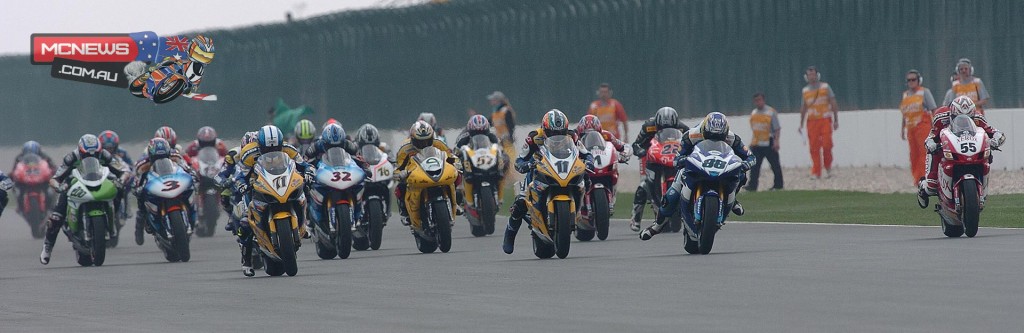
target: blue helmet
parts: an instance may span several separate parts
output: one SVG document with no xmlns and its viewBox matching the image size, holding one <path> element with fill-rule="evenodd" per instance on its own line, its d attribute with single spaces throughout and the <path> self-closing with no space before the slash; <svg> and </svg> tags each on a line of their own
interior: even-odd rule
<svg viewBox="0 0 1024 333">
<path fill-rule="evenodd" d="M 119 147 L 119 137 L 116 132 L 110 130 L 106 130 L 100 133 L 99 138 L 104 149 L 106 149 L 112 153 Z"/>
<path fill-rule="evenodd" d="M 345 131 L 341 125 L 334 123 L 326 126 L 323 130 L 321 134 L 321 140 L 327 145 L 334 146 L 338 146 L 342 144 L 346 139 L 346 135 Z"/>
<path fill-rule="evenodd" d="M 262 126 L 257 135 L 257 141 L 261 153 L 280 151 L 283 145 L 283 133 L 278 127 L 271 125 Z"/>
<path fill-rule="evenodd" d="M 700 130 L 704 139 L 711 140 L 725 140 L 729 132 L 729 128 L 728 121 L 724 114 L 717 112 L 712 112 L 707 115 L 701 124 Z"/>
<path fill-rule="evenodd" d="M 152 138 L 147 147 L 147 154 L 150 161 L 154 161 L 161 158 L 168 158 L 171 153 L 171 149 L 170 145 L 168 141 L 162 138 Z"/>
<path fill-rule="evenodd" d="M 78 143 L 78 150 L 81 155 L 94 155 L 101 150 L 101 144 L 96 136 L 92 134 L 84 134 L 80 139 Z"/>
<path fill-rule="evenodd" d="M 34 141 L 28 141 L 23 144 L 22 154 L 28 154 L 30 153 L 35 154 L 40 154 L 41 150 L 40 144 L 38 142 Z"/>
</svg>

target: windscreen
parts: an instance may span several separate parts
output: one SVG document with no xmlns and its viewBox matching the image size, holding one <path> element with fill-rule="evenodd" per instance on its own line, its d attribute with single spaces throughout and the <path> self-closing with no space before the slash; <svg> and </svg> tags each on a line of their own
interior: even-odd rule
<svg viewBox="0 0 1024 333">
<path fill-rule="evenodd" d="M 102 168 L 104 168 L 100 163 L 98 159 L 94 157 L 87 157 L 81 161 L 81 165 L 79 171 L 83 179 L 87 181 L 96 181 L 101 180 L 104 176 L 102 172 Z"/>
<path fill-rule="evenodd" d="M 713 151 L 716 151 L 721 153 L 720 157 L 732 152 L 732 149 L 725 142 L 721 141 L 708 140 L 704 140 L 697 144 L 696 147 L 705 153 L 709 153 Z"/>
<path fill-rule="evenodd" d="M 479 134 L 471 137 L 470 147 L 474 150 L 481 149 L 485 149 L 490 147 L 492 143 L 487 135 Z"/>
<path fill-rule="evenodd" d="M 571 157 L 576 151 L 576 146 L 572 139 L 564 134 L 550 137 L 545 140 L 544 145 L 552 156 L 558 159 L 563 159 Z"/>
<path fill-rule="evenodd" d="M 170 159 L 166 158 L 162 158 L 154 161 L 152 169 L 155 174 L 159 176 L 171 175 L 176 173 L 176 167 Z"/>
<path fill-rule="evenodd" d="M 966 115 L 959 115 L 953 119 L 949 127 L 950 131 L 955 134 L 960 135 L 965 133 L 972 134 L 976 133 L 977 127 L 971 117 Z"/>
<path fill-rule="evenodd" d="M 582 141 L 585 147 L 589 150 L 599 150 L 605 148 L 605 142 L 602 136 L 596 131 L 589 131 L 584 134 Z"/>
<path fill-rule="evenodd" d="M 39 164 L 41 159 L 38 155 L 33 153 L 29 153 L 29 154 L 24 155 L 21 160 L 21 162 L 27 165 L 38 164 Z"/>
<path fill-rule="evenodd" d="M 340 147 L 333 147 L 326 151 L 322 160 L 325 164 L 334 167 L 339 167 L 348 166 L 351 162 L 351 156 Z"/>
<path fill-rule="evenodd" d="M 290 157 L 283 152 L 278 151 L 265 154 L 259 157 L 257 163 L 268 173 L 272 175 L 281 175 L 289 170 L 290 163 Z"/>
<path fill-rule="evenodd" d="M 198 156 L 199 160 L 207 164 L 216 164 L 219 158 L 219 154 L 216 148 L 212 147 L 204 147 L 199 151 Z"/>
<path fill-rule="evenodd" d="M 659 131 L 656 137 L 658 141 L 663 143 L 668 142 L 680 142 L 682 138 L 683 134 L 680 130 L 673 128 L 667 128 Z"/>
<path fill-rule="evenodd" d="M 371 165 L 377 165 L 383 157 L 383 156 L 378 148 L 372 145 L 363 145 L 360 151 L 360 154 L 367 163 Z"/>
</svg>

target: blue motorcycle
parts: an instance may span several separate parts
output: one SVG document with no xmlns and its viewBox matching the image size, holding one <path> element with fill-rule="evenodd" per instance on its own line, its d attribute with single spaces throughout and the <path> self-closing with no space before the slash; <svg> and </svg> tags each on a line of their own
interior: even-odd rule
<svg viewBox="0 0 1024 333">
<path fill-rule="evenodd" d="M 170 262 L 186 262 L 190 260 L 190 252 L 189 245 L 194 226 L 193 215 L 190 209 L 190 199 L 194 191 L 192 176 L 168 158 L 162 158 L 153 162 L 152 168 L 148 174 L 144 190 L 146 199 L 145 204 L 147 210 L 146 221 L 153 233 L 157 245 L 164 253 L 166 259 Z"/>
<path fill-rule="evenodd" d="M 684 249 L 691 254 L 707 254 L 711 251 L 716 233 L 725 222 L 736 189 L 744 175 L 743 162 L 725 142 L 706 140 L 696 144 L 693 152 L 685 159 L 682 172 L 687 186 L 692 189 L 691 208 L 681 204 L 681 216 L 684 216 L 685 239 Z M 685 214 L 684 209 L 692 209 L 691 214 Z"/>
<path fill-rule="evenodd" d="M 342 259 L 348 258 L 352 248 L 352 235 L 353 223 L 357 216 L 353 208 L 358 207 L 357 201 L 366 174 L 356 163 L 351 156 L 341 148 L 336 147 L 326 150 L 317 166 L 315 183 L 311 185 L 310 198 L 308 208 L 312 231 L 310 235 L 315 245 L 318 256 L 323 259 L 332 259 L 337 256 Z"/>
</svg>

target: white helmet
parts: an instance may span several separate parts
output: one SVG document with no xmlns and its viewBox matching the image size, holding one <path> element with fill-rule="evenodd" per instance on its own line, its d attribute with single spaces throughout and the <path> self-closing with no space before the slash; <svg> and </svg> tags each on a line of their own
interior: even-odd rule
<svg viewBox="0 0 1024 333">
<path fill-rule="evenodd" d="M 973 115 L 976 108 L 974 101 L 968 96 L 960 96 L 953 99 L 950 105 L 950 116 L 955 117 L 961 115 Z"/>
</svg>

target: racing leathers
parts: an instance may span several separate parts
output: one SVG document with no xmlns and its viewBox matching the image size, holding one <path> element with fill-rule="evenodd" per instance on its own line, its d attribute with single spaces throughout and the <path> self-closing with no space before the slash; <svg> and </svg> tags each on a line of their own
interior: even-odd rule
<svg viewBox="0 0 1024 333">
<path fill-rule="evenodd" d="M 935 110 L 929 135 L 924 142 L 928 154 L 926 156 L 926 178 L 920 183 L 919 196 L 923 200 L 922 209 L 927 205 L 927 196 L 937 196 L 938 184 L 938 166 L 942 153 L 940 136 L 943 129 L 948 127 L 953 118 L 948 105 Z M 975 125 L 985 131 L 990 139 L 990 146 L 997 149 L 1005 140 L 1005 135 L 1000 131 L 990 125 L 984 116 L 973 112 L 970 116 L 974 121 Z M 987 178 L 982 181 L 987 184 Z"/>
<path fill-rule="evenodd" d="M 120 159 L 114 159 L 109 152 L 102 150 L 90 155 L 84 155 L 77 149 L 65 155 L 62 165 L 57 168 L 49 183 L 59 195 L 57 202 L 49 216 L 44 244 L 45 260 L 41 257 L 41 263 L 46 264 L 49 260 L 48 253 L 51 251 L 59 232 L 66 222 L 65 214 L 68 208 L 68 198 L 66 192 L 72 171 L 80 166 L 82 160 L 91 157 L 96 158 L 101 166 L 108 167 L 112 179 L 118 188 L 123 188 L 126 167 L 120 164 Z"/>
</svg>

